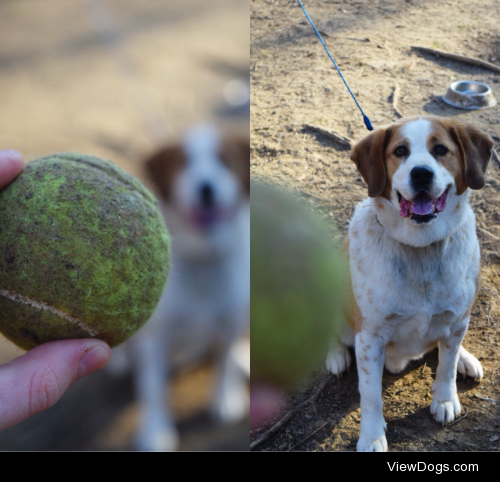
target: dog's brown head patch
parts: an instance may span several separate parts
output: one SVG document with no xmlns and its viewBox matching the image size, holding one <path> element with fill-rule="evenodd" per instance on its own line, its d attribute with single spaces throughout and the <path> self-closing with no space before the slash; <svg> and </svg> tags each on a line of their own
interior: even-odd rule
<svg viewBox="0 0 500 482">
<path fill-rule="evenodd" d="M 354 147 L 351 153 L 350 159 L 355 162 L 358 170 L 368 186 L 368 196 L 375 197 L 382 195 L 386 190 L 388 179 L 388 169 L 386 157 L 386 149 L 392 134 L 392 128 L 380 128 L 370 134 L 357 143 Z"/>
<path fill-rule="evenodd" d="M 241 137 L 227 137 L 222 140 L 219 152 L 220 158 L 225 165 L 233 172 L 240 181 L 245 191 L 249 196 L 250 192 L 250 144 L 249 139 Z"/>
<path fill-rule="evenodd" d="M 460 167 L 462 182 L 459 190 L 459 183 L 457 183 L 457 194 L 461 194 L 468 187 L 475 190 L 480 189 L 485 186 L 485 173 L 491 156 L 494 143 L 490 136 L 471 124 L 463 123 L 454 121 L 449 123 L 449 131 L 459 149 L 458 156 L 460 160 Z"/>
<path fill-rule="evenodd" d="M 172 145 L 160 149 L 155 153 L 146 161 L 145 165 L 147 176 L 153 184 L 163 200 L 167 202 L 171 200 L 172 186 L 176 175 L 185 165 L 187 161 L 186 155 L 180 145 Z"/>
</svg>

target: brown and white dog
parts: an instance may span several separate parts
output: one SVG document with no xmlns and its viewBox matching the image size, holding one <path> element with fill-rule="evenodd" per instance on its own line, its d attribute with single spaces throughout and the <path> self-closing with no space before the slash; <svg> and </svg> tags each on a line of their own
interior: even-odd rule
<svg viewBox="0 0 500 482">
<path fill-rule="evenodd" d="M 250 299 L 250 246 L 249 187 L 250 182 L 249 157 L 249 140 L 223 135 L 219 129 L 212 126 L 198 126 L 191 129 L 179 144 L 164 148 L 146 163 L 147 172 L 161 198 L 160 204 L 171 236 L 172 256 L 168 282 L 152 320 L 131 342 L 134 356 L 135 376 L 142 417 L 136 443 L 140 450 L 174 450 L 178 442 L 177 433 L 165 403 L 165 384 L 171 371 L 197 362 L 210 351 L 216 355 L 219 374 L 212 405 L 213 414 L 222 422 L 235 422 L 245 415 L 248 407 L 247 376 L 236 361 L 235 344 L 248 327 Z M 249 369 L 249 358 L 245 363 Z"/>
<path fill-rule="evenodd" d="M 480 381 L 484 373 L 479 361 L 461 346 L 467 330 L 472 306 L 478 290 L 480 271 L 480 250 L 475 227 L 475 216 L 469 203 L 470 189 L 481 189 L 485 183 L 485 173 L 491 154 L 493 143 L 490 137 L 472 125 L 430 116 L 402 119 L 389 127 L 376 130 L 354 146 L 351 157 L 367 184 L 369 198 L 358 205 L 351 221 L 344 247 L 349 253 L 353 301 L 351 324 L 344 326 L 338 339 L 332 341 L 327 359 L 327 369 L 337 376 L 349 367 L 351 360 L 346 346 L 355 345 L 361 400 L 361 423 L 357 451 L 387 451 L 382 396 L 382 374 L 384 366 L 393 374 L 402 371 L 410 360 L 420 358 L 438 345 L 439 357 L 430 410 L 436 420 L 444 425 L 453 421 L 461 413 L 456 384 L 457 371 Z"/>
</svg>

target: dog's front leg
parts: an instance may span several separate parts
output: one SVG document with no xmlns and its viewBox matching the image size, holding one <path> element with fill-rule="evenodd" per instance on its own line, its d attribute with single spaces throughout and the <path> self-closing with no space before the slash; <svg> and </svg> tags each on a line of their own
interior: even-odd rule
<svg viewBox="0 0 500 482">
<path fill-rule="evenodd" d="M 140 332 L 131 340 L 135 359 L 134 369 L 135 367 L 134 379 L 140 410 L 140 418 L 138 430 L 135 440 L 136 449 L 143 451 L 152 451 L 159 452 L 176 450 L 179 442 L 177 431 L 171 418 L 168 406 L 165 399 L 169 395 L 168 390 L 169 384 L 168 375 L 167 348 L 166 338 L 163 334 L 163 326 L 154 321 Z"/>
<path fill-rule="evenodd" d="M 356 335 L 355 342 L 355 347 L 359 380 L 359 389 L 361 397 L 361 413 L 360 436 L 357 445 L 357 451 L 363 451 L 376 452 L 387 451 L 386 424 L 383 415 L 382 388 L 382 377 L 386 345 L 382 338 L 363 331 Z"/>
<path fill-rule="evenodd" d="M 222 344 L 216 359 L 217 373 L 217 379 L 212 401 L 211 412 L 215 419 L 223 423 L 235 423 L 244 418 L 248 411 L 249 404 L 249 400 L 246 375 L 238 361 L 239 357 L 246 357 L 250 358 L 250 352 L 246 354 L 236 351 L 243 348 L 236 343 L 239 332 L 244 323 L 239 323 L 232 327 L 221 340 Z M 234 320 L 237 316 L 242 317 L 236 313 Z M 247 363 L 249 369 L 249 359 Z"/>
<path fill-rule="evenodd" d="M 433 393 L 433 397 L 430 409 L 436 421 L 440 422 L 443 426 L 453 421 L 461 413 L 461 408 L 457 393 L 456 379 L 457 371 L 457 367 L 461 344 L 466 332 L 469 321 L 469 316 L 459 324 L 453 325 L 451 333 L 449 337 L 439 342 L 439 361 L 436 373 L 436 378 L 432 388 Z"/>
</svg>

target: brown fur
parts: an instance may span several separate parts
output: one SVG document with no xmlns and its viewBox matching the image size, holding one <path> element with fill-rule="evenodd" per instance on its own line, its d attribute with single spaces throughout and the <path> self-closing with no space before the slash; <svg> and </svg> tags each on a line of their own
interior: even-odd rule
<svg viewBox="0 0 500 482">
<path fill-rule="evenodd" d="M 473 299 L 470 304 L 463 316 L 463 318 L 469 317 L 471 314 L 473 305 L 476 299 L 480 289 L 481 285 L 481 276 L 480 272 L 479 272 L 476 278 L 475 282 L 476 290 L 475 288 L 475 293 Z"/>
<path fill-rule="evenodd" d="M 221 159 L 234 174 L 239 178 L 247 193 L 250 194 L 250 146 L 249 139 L 239 138 L 225 138 L 222 143 L 220 151 L 220 155 Z"/>
<path fill-rule="evenodd" d="M 378 129 L 357 143 L 352 150 L 350 158 L 354 161 L 358 169 L 368 186 L 368 196 L 375 197 L 379 196 L 383 193 L 387 183 L 386 158 L 385 152 L 388 140 L 390 136 L 390 129 Z"/>
<path fill-rule="evenodd" d="M 350 273 L 350 271 L 348 271 L 346 282 L 348 291 L 347 295 L 348 299 L 346 316 L 348 324 L 354 329 L 355 333 L 361 332 L 362 320 L 361 314 L 354 295 Z M 349 236 L 347 235 L 344 240 L 340 248 L 342 253 L 346 258 L 349 263 Z"/>
<path fill-rule="evenodd" d="M 484 187 L 485 181 L 485 173 L 492 153 L 493 141 L 491 137 L 474 126 L 467 124 L 456 123 L 450 126 L 450 132 L 460 149 L 461 166 L 463 173 L 465 185 L 476 190 Z M 461 194 L 465 189 L 460 192 L 457 185 L 457 194 Z"/>
<path fill-rule="evenodd" d="M 170 201 L 172 183 L 175 176 L 183 167 L 186 162 L 186 156 L 180 146 L 175 145 L 162 148 L 158 151 L 146 161 L 145 166 L 148 177 L 152 181 L 158 192 L 164 201 Z"/>
<path fill-rule="evenodd" d="M 454 177 L 458 195 L 462 194 L 466 188 L 479 189 L 483 187 L 485 182 L 484 175 L 492 152 L 493 142 L 491 137 L 472 125 L 453 120 L 429 116 L 425 116 L 433 125 L 435 134 L 429 139 L 429 153 L 435 144 L 444 144 L 450 151 L 438 159 Z M 393 155 L 396 146 L 409 143 L 400 133 L 402 126 L 418 118 L 403 118 L 388 128 L 380 128 L 370 134 L 356 144 L 352 150 L 351 157 L 368 186 L 368 196 L 373 197 L 382 196 L 390 200 L 392 185 L 391 180 L 403 159 Z"/>
</svg>

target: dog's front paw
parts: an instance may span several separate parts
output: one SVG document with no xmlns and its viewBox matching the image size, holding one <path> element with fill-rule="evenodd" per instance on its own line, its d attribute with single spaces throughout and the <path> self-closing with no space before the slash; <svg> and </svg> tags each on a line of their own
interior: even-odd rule
<svg viewBox="0 0 500 482">
<path fill-rule="evenodd" d="M 117 378 L 123 378 L 129 374 L 132 367 L 131 367 L 129 355 L 126 344 L 124 344 L 118 347 L 117 347 L 112 350 L 112 357 L 105 369 L 110 376 Z"/>
<path fill-rule="evenodd" d="M 440 397 L 434 395 L 433 399 L 431 404 L 430 411 L 436 421 L 440 423 L 444 426 L 454 421 L 456 417 L 460 416 L 461 410 L 461 406 L 457 395 L 452 395 L 450 400 L 444 400 Z"/>
<path fill-rule="evenodd" d="M 480 381 L 483 377 L 483 371 L 482 367 L 480 363 L 475 357 L 462 347 L 461 346 L 459 354 L 459 358 L 457 368 L 457 372 L 464 376 L 468 376 L 475 379 L 476 381 Z"/>
<path fill-rule="evenodd" d="M 240 421 L 248 414 L 249 400 L 248 392 L 245 386 L 238 382 L 230 384 L 226 383 L 220 392 L 212 403 L 211 412 L 213 418 L 217 421 L 226 424 L 232 424 Z"/>
<path fill-rule="evenodd" d="M 149 452 L 168 452 L 177 451 L 179 444 L 179 437 L 175 427 L 162 416 L 158 416 L 156 417 L 148 417 L 142 424 L 135 438 L 135 447 L 138 451 Z"/>
<path fill-rule="evenodd" d="M 360 437 L 357 444 L 357 452 L 387 452 L 388 446 L 385 433 L 387 429 L 386 423 L 382 419 L 382 423 L 377 423 L 369 424 L 366 430 L 367 423 L 364 423 L 360 431 Z"/>
<path fill-rule="evenodd" d="M 326 363 L 326 367 L 329 372 L 334 375 L 338 377 L 350 367 L 351 363 L 351 357 L 348 348 L 344 345 L 340 343 L 335 343 L 330 346 L 330 349 L 327 355 Z"/>
<path fill-rule="evenodd" d="M 357 452 L 388 452 L 388 447 L 387 440 L 385 434 L 376 439 L 366 438 L 360 438 L 357 444 Z"/>
</svg>

